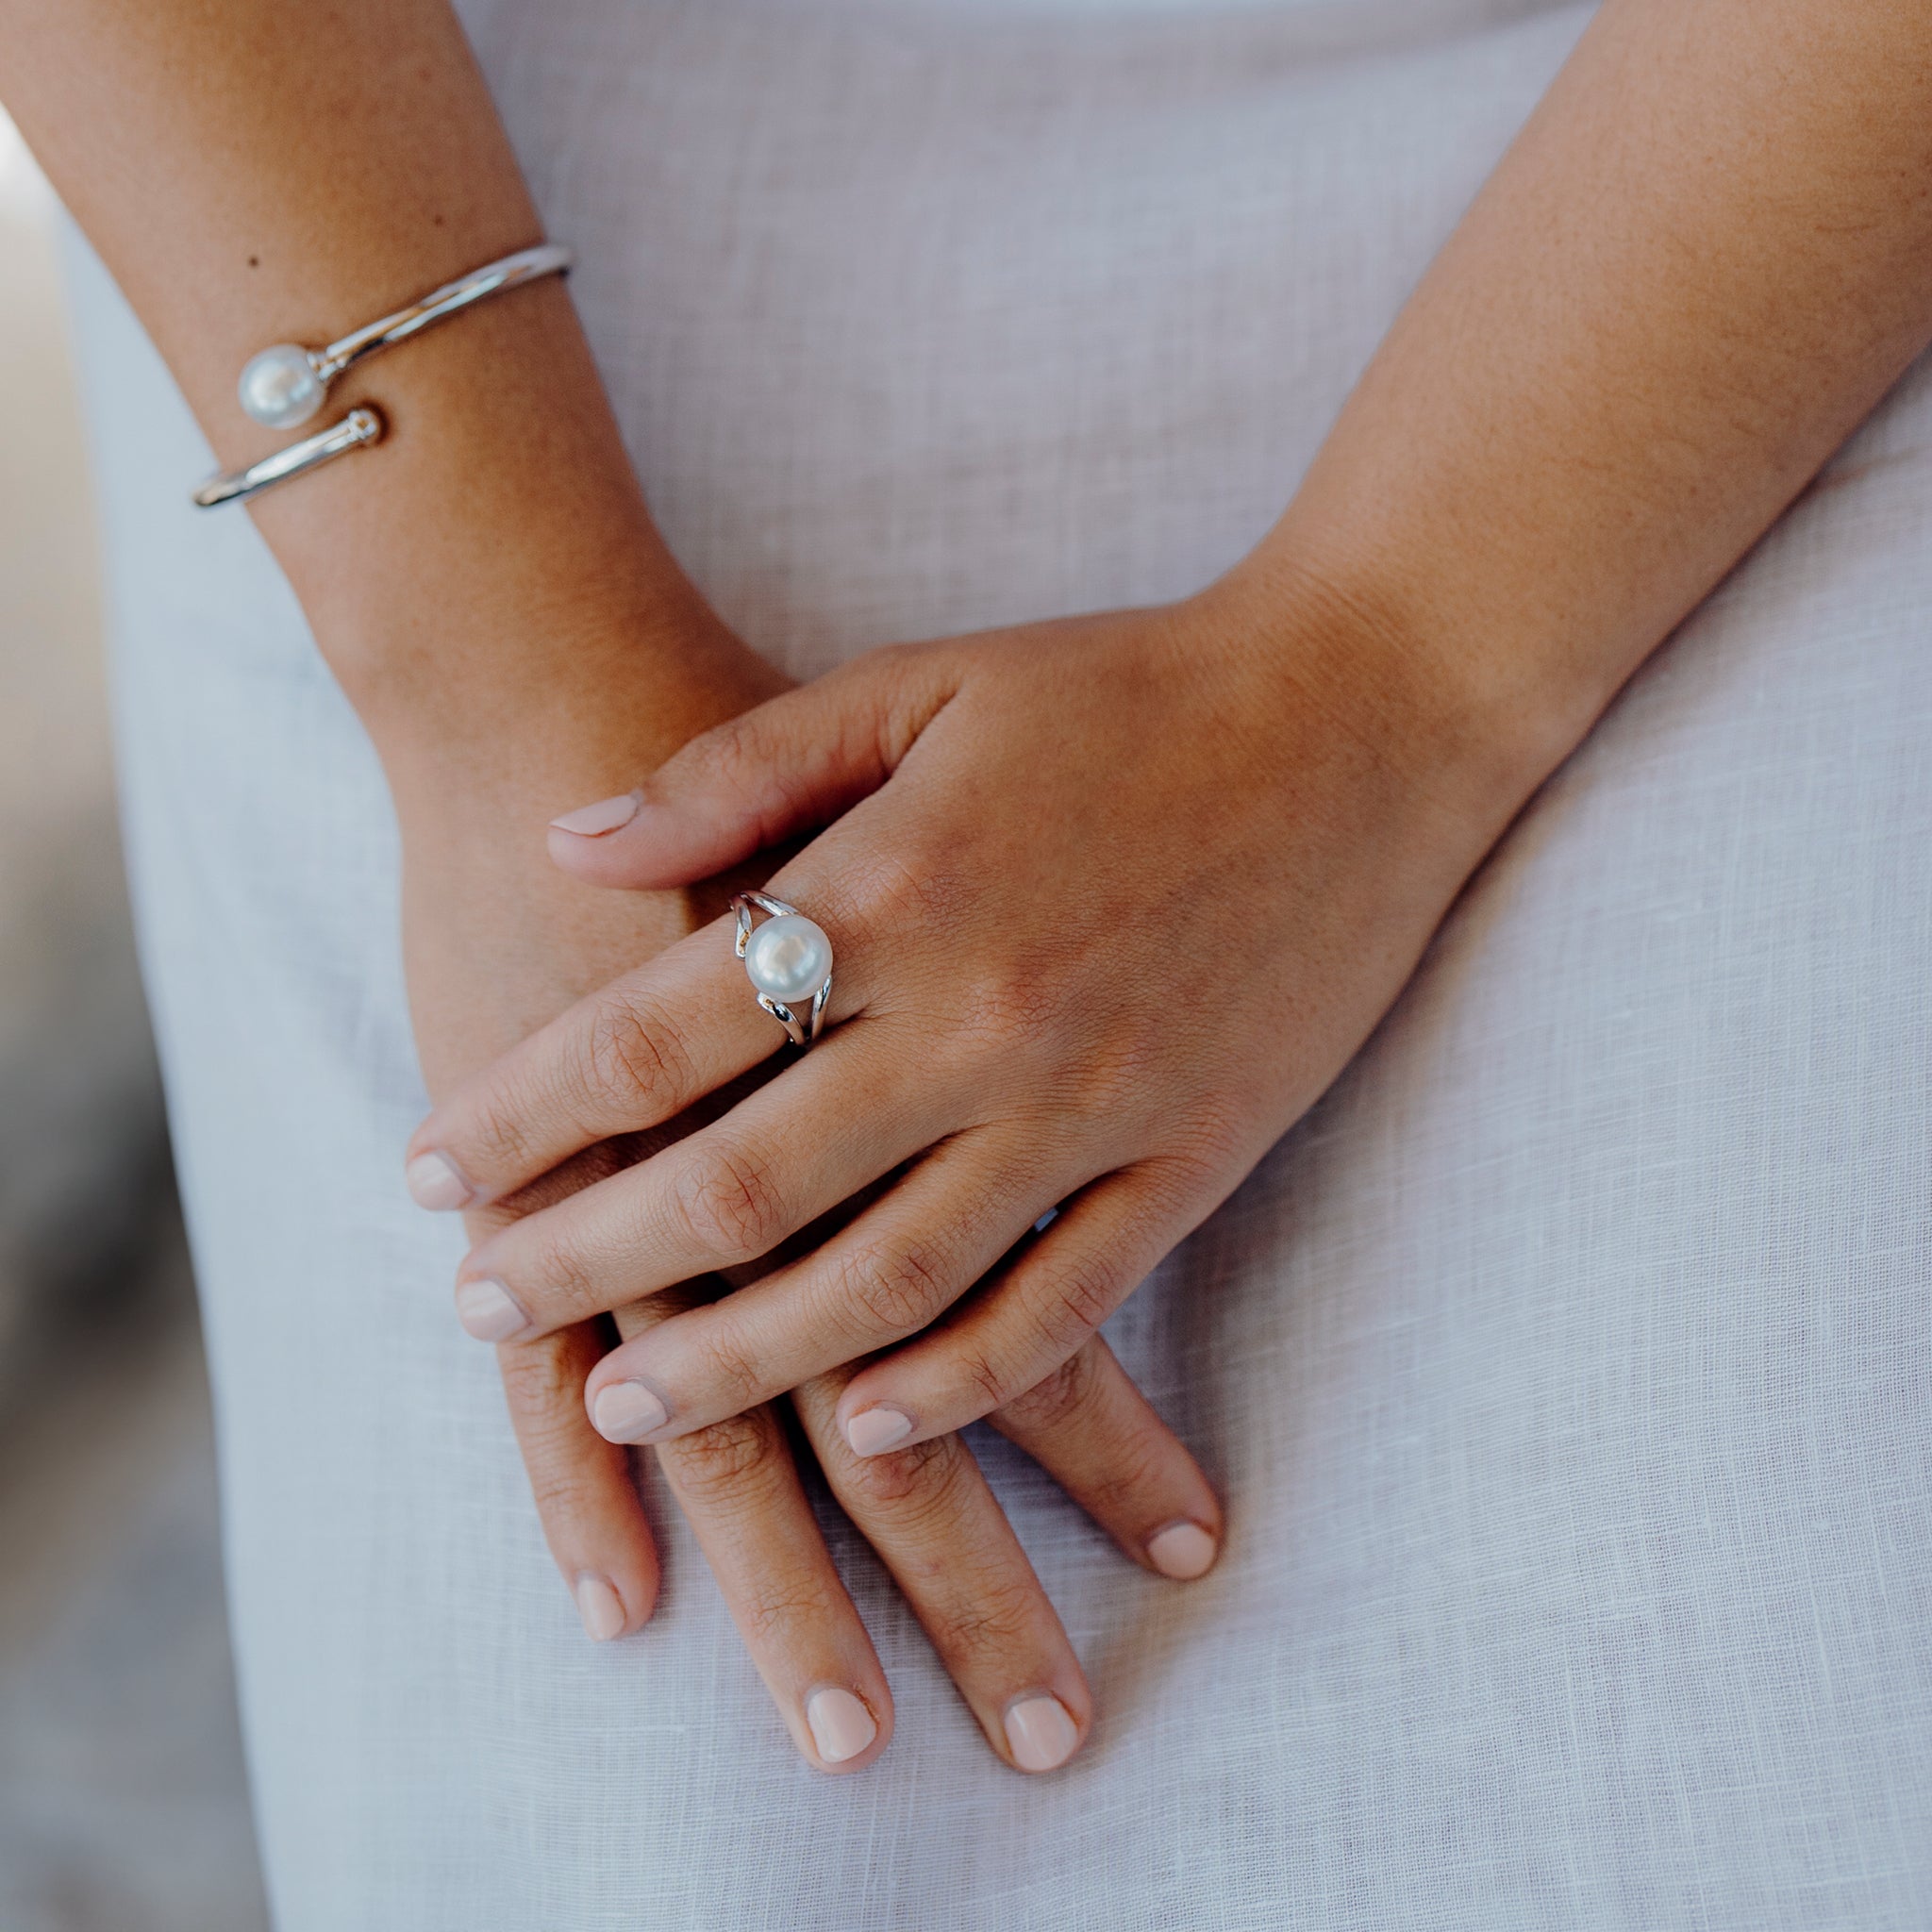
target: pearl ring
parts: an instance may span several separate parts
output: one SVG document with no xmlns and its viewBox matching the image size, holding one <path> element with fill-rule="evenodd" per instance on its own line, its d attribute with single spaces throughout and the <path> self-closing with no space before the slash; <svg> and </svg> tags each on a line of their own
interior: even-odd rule
<svg viewBox="0 0 1932 1932">
<path fill-rule="evenodd" d="M 786 902 L 758 891 L 737 894 L 731 901 L 737 923 L 735 956 L 743 961 L 760 1008 L 782 1024 L 791 1043 L 806 1051 L 818 1040 L 832 980 L 833 959 L 830 939 L 818 924 Z M 768 915 L 763 924 L 753 925 L 754 908 Z M 809 1000 L 809 1010 L 801 1018 L 797 1008 Z"/>
</svg>

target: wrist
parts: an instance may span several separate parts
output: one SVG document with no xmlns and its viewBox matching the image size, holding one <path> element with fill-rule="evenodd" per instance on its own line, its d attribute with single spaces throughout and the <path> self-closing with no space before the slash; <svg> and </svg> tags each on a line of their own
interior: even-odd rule
<svg viewBox="0 0 1932 1932">
<path fill-rule="evenodd" d="M 1229 628 L 1261 657 L 1278 656 L 1293 638 L 1304 678 L 1327 691 L 1360 736 L 1428 784 L 1434 795 L 1479 833 L 1485 847 L 1587 733 L 1628 673 L 1512 629 L 1505 617 L 1459 591 L 1452 572 L 1431 573 L 1412 556 L 1391 564 L 1371 547 L 1324 530 L 1291 511 L 1266 542 L 1205 594 L 1232 608 Z"/>
<path fill-rule="evenodd" d="M 266 496 L 252 509 L 307 613 L 319 648 L 369 731 L 390 777 L 407 836 L 441 838 L 470 823 L 545 817 L 609 791 L 628 789 L 685 741 L 777 689 L 778 677 L 725 630 L 670 558 L 653 526 L 564 289 L 552 282 L 516 291 L 391 352 L 330 401 L 346 408 L 368 394 L 387 411 L 391 432 L 379 446 Z"/>
<path fill-rule="evenodd" d="M 525 597 L 477 586 L 426 612 L 391 610 L 359 615 L 353 643 L 359 668 L 339 673 L 382 762 L 406 829 L 431 825 L 454 811 L 469 816 L 541 811 L 544 818 L 634 786 L 691 738 L 774 693 L 783 683 L 775 672 L 733 638 L 692 592 L 608 580 L 561 583 Z M 331 626 L 331 662 L 341 666 L 343 629 Z"/>
<path fill-rule="evenodd" d="M 550 648 L 533 669 L 528 658 L 515 659 L 518 675 L 467 693 L 453 719 L 429 705 L 403 704 L 376 713 L 371 735 L 388 778 L 405 844 L 418 856 L 434 851 L 456 862 L 467 852 L 503 857 L 519 852 L 547 871 L 546 827 L 555 817 L 632 790 L 691 740 L 778 693 L 788 683 L 783 675 L 738 642 L 702 607 L 683 629 L 673 631 L 659 612 L 639 618 L 609 605 L 550 621 L 546 633 Z"/>
<path fill-rule="evenodd" d="M 341 384 L 331 408 L 375 400 L 391 425 L 382 444 L 261 499 L 252 511 L 302 603 L 321 651 L 380 747 L 444 747 L 458 754 L 486 747 L 509 724 L 535 734 L 587 693 L 640 683 L 661 685 L 672 712 L 688 671 L 710 675 L 741 651 L 708 610 L 658 539 L 563 286 L 552 281 L 514 291 L 403 346 Z M 666 744 L 683 721 L 666 717 Z"/>
</svg>

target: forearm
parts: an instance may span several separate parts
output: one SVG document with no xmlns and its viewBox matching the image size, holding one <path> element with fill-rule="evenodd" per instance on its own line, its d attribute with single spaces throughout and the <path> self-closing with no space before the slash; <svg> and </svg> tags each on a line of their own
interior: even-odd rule
<svg viewBox="0 0 1932 1932">
<path fill-rule="evenodd" d="M 459 272 L 539 239 L 540 223 L 486 89 L 446 0 L 347 0 L 334 7 L 266 7 L 242 0 L 0 0 L 0 90 L 64 198 L 132 301 L 224 462 L 248 461 L 290 438 L 251 424 L 235 402 L 234 380 L 250 353 L 274 341 L 323 341 Z M 571 767 L 559 804 L 592 783 L 580 753 L 611 708 L 586 706 L 586 691 L 623 692 L 627 732 L 643 706 L 662 726 L 623 754 L 626 772 L 715 716 L 708 694 L 730 651 L 658 542 L 564 289 L 553 281 L 505 295 L 390 354 L 331 391 L 330 415 L 373 393 L 391 425 L 386 442 L 263 499 L 254 513 L 307 609 L 321 645 L 378 741 L 407 813 L 416 789 L 541 783 L 545 763 Z"/>
<path fill-rule="evenodd" d="M 1574 744 L 1622 682 L 1756 541 L 1932 337 L 1932 13 L 1915 0 L 1608 0 L 1541 106 L 1417 291 L 1351 398 L 1297 498 L 1245 575 L 1262 586 L 1313 575 L 1347 618 L 1397 635 L 1412 663 L 1497 750 L 1498 767 L 1532 783 Z"/>
</svg>

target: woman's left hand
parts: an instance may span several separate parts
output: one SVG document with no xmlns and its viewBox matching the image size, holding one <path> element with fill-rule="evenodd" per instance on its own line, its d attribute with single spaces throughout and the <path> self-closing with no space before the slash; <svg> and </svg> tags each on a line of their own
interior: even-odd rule
<svg viewBox="0 0 1932 1932">
<path fill-rule="evenodd" d="M 856 1218 L 737 1293 L 665 1321 L 604 1357 L 587 1383 L 591 1418 L 611 1441 L 662 1441 L 735 1414 L 840 1364 L 874 1355 L 839 1398 L 836 1421 L 860 1456 L 949 1434 L 1045 1379 L 1224 1198 L 1344 1065 L 1402 986 L 1458 887 L 1521 801 L 1473 696 L 1478 678 L 1357 621 L 1353 601 L 1231 582 L 1186 604 L 876 653 L 692 741 L 638 791 L 552 833 L 553 858 L 578 877 L 624 888 L 686 885 L 824 825 L 769 885 L 829 933 L 837 968 L 819 1045 L 690 1138 L 479 1242 L 459 1274 L 499 1284 L 538 1333 L 770 1252 L 861 1191 L 892 1176 Z M 591 1143 L 667 1120 L 772 1054 L 783 1034 L 755 1001 L 726 921 L 712 924 L 559 1017 L 438 1106 L 409 1147 L 453 1160 L 481 1200 L 510 1192 Z"/>
</svg>

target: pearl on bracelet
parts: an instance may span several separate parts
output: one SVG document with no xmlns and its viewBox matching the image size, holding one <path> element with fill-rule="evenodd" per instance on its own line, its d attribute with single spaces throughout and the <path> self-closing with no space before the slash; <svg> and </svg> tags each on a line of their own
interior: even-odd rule
<svg viewBox="0 0 1932 1932">
<path fill-rule="evenodd" d="M 257 423 L 275 428 L 291 428 L 309 420 L 321 408 L 327 387 L 317 373 L 309 351 L 298 344 L 281 342 L 263 350 L 247 361 L 238 383 L 238 398 L 244 412 Z"/>
<path fill-rule="evenodd" d="M 570 248 L 546 243 L 500 258 L 437 288 L 414 301 L 318 349 L 291 342 L 276 343 L 253 356 L 242 372 L 237 388 L 239 405 L 250 419 L 270 428 L 290 429 L 308 422 L 322 408 L 330 383 L 375 353 L 405 341 L 483 300 L 530 281 L 567 271 L 575 258 Z M 215 501 L 236 500 L 233 492 Z"/>
<path fill-rule="evenodd" d="M 748 975 L 758 991 L 775 1002 L 794 1008 L 810 999 L 830 977 L 833 962 L 829 936 L 813 921 L 799 913 L 791 912 L 769 919 L 752 932 L 745 945 L 744 962 Z"/>
</svg>

